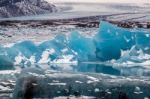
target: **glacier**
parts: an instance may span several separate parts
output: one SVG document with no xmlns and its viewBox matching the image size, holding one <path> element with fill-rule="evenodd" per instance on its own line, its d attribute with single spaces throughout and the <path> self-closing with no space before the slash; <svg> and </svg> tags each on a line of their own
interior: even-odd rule
<svg viewBox="0 0 150 99">
<path fill-rule="evenodd" d="M 148 67 L 150 64 L 150 30 L 146 29 L 141 29 L 137 28 L 131 29 L 123 28 L 105 21 L 101 21 L 99 27 L 98 33 L 95 36 L 87 37 L 84 36 L 77 31 L 74 31 L 67 36 L 61 33 L 51 40 L 43 42 L 39 44 L 38 45 L 31 41 L 21 41 L 14 44 L 11 44 L 11 46 L 0 45 L 0 69 L 4 69 L 13 68 L 18 65 L 19 66 L 27 67 L 32 65 L 33 64 L 42 64 L 67 63 L 71 63 L 76 64 L 80 62 L 103 62 L 118 65 L 130 66 L 139 65 L 145 65 L 145 63 Z"/>
</svg>

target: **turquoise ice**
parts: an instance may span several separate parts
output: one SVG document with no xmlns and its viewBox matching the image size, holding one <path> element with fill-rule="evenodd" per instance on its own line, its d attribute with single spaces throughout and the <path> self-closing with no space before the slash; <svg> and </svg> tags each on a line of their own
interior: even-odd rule
<svg viewBox="0 0 150 99">
<path fill-rule="evenodd" d="M 22 65 L 27 65 L 44 63 L 48 64 L 58 62 L 70 62 L 74 61 L 81 62 L 98 62 L 96 61 L 102 62 L 114 60 L 119 60 L 120 62 L 125 61 L 132 60 L 131 57 L 133 56 L 137 56 L 137 57 L 142 54 L 142 55 L 146 55 L 149 57 L 145 57 L 146 61 L 149 60 L 150 48 L 150 30 L 136 28 L 132 29 L 123 28 L 105 21 L 101 21 L 100 24 L 98 33 L 93 37 L 85 37 L 77 31 L 72 32 L 69 36 L 68 36 L 61 34 L 57 35 L 54 39 L 47 41 L 44 42 L 38 45 L 37 45 L 30 41 L 25 41 L 19 42 L 10 47 L 0 47 L 0 64 L 1 66 L 5 66 Z M 123 56 L 121 52 L 128 51 L 128 55 Z M 145 60 L 140 60 L 137 62 L 143 61 Z M 68 60 L 66 59 L 69 58 Z"/>
</svg>

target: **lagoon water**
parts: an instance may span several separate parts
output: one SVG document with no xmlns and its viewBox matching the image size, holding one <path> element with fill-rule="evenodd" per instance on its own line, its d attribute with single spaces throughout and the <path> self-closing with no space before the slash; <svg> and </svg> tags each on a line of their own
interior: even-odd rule
<svg viewBox="0 0 150 99">
<path fill-rule="evenodd" d="M 0 86 L 1 96 L 15 99 L 22 98 L 20 99 L 45 98 L 56 98 L 56 99 L 60 96 L 65 97 L 69 97 L 73 96 L 78 97 L 85 96 L 89 99 L 92 97 L 92 99 L 105 97 L 107 99 L 150 99 L 150 67 L 150 31 L 147 29 L 141 29 L 137 28 L 133 29 L 128 29 L 120 27 L 104 21 L 101 21 L 98 33 L 90 37 L 86 37 L 81 34 L 77 31 L 74 31 L 67 36 L 62 34 L 57 35 L 56 37 L 51 40 L 45 41 L 37 45 L 30 41 L 22 41 L 15 43 L 10 46 L 0 46 L 0 66 L 1 64 L 0 79 L 1 81 Z"/>
</svg>

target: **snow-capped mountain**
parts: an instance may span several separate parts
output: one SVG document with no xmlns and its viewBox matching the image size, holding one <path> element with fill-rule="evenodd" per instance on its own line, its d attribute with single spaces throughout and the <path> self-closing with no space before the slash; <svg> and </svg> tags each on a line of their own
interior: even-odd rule
<svg viewBox="0 0 150 99">
<path fill-rule="evenodd" d="M 30 15 L 34 15 L 48 13 L 55 12 L 57 10 L 55 5 L 49 3 L 43 0 L 1 0 L 0 3 L 0 17 L 6 17 L 4 18 L 9 17 L 24 16 Z"/>
</svg>

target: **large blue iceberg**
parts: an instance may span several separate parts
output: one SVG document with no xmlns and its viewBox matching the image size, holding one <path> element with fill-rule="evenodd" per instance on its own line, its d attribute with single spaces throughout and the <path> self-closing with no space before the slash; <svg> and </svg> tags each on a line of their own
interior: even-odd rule
<svg viewBox="0 0 150 99">
<path fill-rule="evenodd" d="M 93 37 L 85 37 L 81 34 L 76 31 L 72 32 L 69 36 L 66 36 L 62 34 L 58 35 L 52 40 L 47 41 L 37 45 L 30 41 L 27 41 L 19 42 L 10 47 L 5 47 L 1 46 L 0 49 L 0 68 L 8 67 L 16 65 L 30 66 L 32 64 L 39 64 L 44 63 L 48 64 L 55 63 L 67 63 L 88 62 L 95 62 L 99 61 L 100 62 L 104 62 L 108 61 L 115 60 L 118 62 L 127 62 L 128 60 L 140 63 L 140 62 L 147 61 L 149 62 L 150 58 L 150 30 L 142 29 L 128 29 L 120 27 L 104 21 L 101 21 L 100 24 L 98 33 Z M 138 59 L 134 60 L 133 56 L 134 57 L 139 57 Z M 142 54 L 144 58 L 140 58 L 142 57 Z"/>
</svg>

